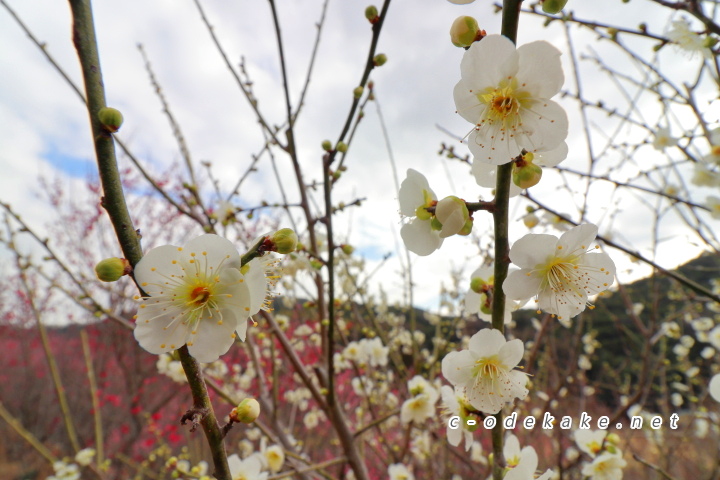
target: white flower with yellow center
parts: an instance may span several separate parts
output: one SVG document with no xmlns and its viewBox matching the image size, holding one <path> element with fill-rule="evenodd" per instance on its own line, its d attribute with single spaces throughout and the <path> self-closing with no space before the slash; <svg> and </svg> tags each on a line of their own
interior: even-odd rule
<svg viewBox="0 0 720 480">
<path fill-rule="evenodd" d="M 227 460 L 232 480 L 266 480 L 268 476 L 268 472 L 261 472 L 263 464 L 259 454 L 256 453 L 251 455 L 243 460 L 241 460 L 237 454 L 230 455 Z"/>
<path fill-rule="evenodd" d="M 390 480 L 414 480 L 415 478 L 411 471 L 405 465 L 400 463 L 392 464 L 388 467 L 388 474 Z"/>
<path fill-rule="evenodd" d="M 586 464 L 581 471 L 582 475 L 590 477 L 593 480 L 621 480 L 623 475 L 622 469 L 626 466 L 627 463 L 620 454 L 608 453 L 603 453 L 595 458 L 592 463 Z"/>
<path fill-rule="evenodd" d="M 546 41 L 536 41 L 517 48 L 508 38 L 500 35 L 489 35 L 474 44 L 465 52 L 461 64 L 461 79 L 454 89 L 454 97 L 457 110 L 460 115 L 475 126 L 468 139 L 470 149 L 477 161 L 498 165 L 507 163 L 520 154 L 523 148 L 529 152 L 547 151 L 557 147 L 568 135 L 568 118 L 562 107 L 550 99 L 560 91 L 564 80 L 560 59 L 560 51 Z"/>
<path fill-rule="evenodd" d="M 435 415 L 435 405 L 439 397 L 439 393 L 429 382 L 419 375 L 417 375 L 408 381 L 408 389 L 411 395 L 409 399 L 404 402 L 401 408 L 401 423 L 406 424 L 413 422 L 420 423 Z"/>
<path fill-rule="evenodd" d="M 167 245 L 150 250 L 134 268 L 135 279 L 148 296 L 143 298 L 135 297 L 142 302 L 136 316 L 135 337 L 142 347 L 151 353 L 158 354 L 169 352 L 187 344 L 190 354 L 200 362 L 209 363 L 226 353 L 236 338 L 245 339 L 248 317 L 257 312 L 264 301 L 266 284 L 264 273 L 260 268 L 247 276 L 241 273 L 241 257 L 230 241 L 216 235 L 208 234 L 195 238 L 183 247 Z"/>
<path fill-rule="evenodd" d="M 678 139 L 671 136 L 669 128 L 665 127 L 659 127 L 655 133 L 655 137 L 652 144 L 655 149 L 662 151 L 666 148 L 674 146 L 678 144 Z"/>
<path fill-rule="evenodd" d="M 603 443 L 607 434 L 607 430 L 591 430 L 579 429 L 574 432 L 574 437 L 577 444 L 581 450 L 587 453 L 592 457 L 594 457 L 602 451 Z"/>
<path fill-rule="evenodd" d="M 505 447 L 504 445 L 503 453 L 507 467 L 509 470 L 503 480 L 534 480 L 538 464 L 538 457 L 536 452 L 533 447 L 527 446 L 521 449 L 518 439 L 514 435 L 510 434 L 506 437 Z M 547 480 L 551 478 L 553 472 L 548 470 L 536 480 Z"/>
<path fill-rule="evenodd" d="M 559 320 L 566 322 L 584 310 L 588 304 L 589 296 L 600 293 L 614 283 L 615 265 L 608 255 L 600 252 L 590 253 L 590 244 L 594 241 L 598 230 L 596 226 L 591 224 L 585 224 L 573 228 L 566 232 L 559 238 L 546 234 L 528 234 L 516 242 L 512 247 L 509 254 L 511 261 L 522 270 L 510 272 L 503 285 L 503 289 L 509 299 L 519 300 L 537 297 L 539 309 L 557 316 Z"/>
<path fill-rule="evenodd" d="M 473 431 L 479 427 L 479 420 L 476 415 L 471 415 L 468 409 L 467 401 L 463 392 L 444 384 L 441 389 L 442 398 L 444 409 L 448 417 L 460 416 L 460 423 L 457 428 L 447 428 L 447 434 L 448 442 L 453 446 L 458 446 L 464 438 L 465 440 L 465 450 L 469 452 L 473 443 Z M 467 425 L 468 418 L 478 422 L 475 426 Z"/>
<path fill-rule="evenodd" d="M 442 374 L 456 388 L 463 389 L 469 403 L 476 409 L 488 414 L 498 413 L 505 404 L 511 402 L 516 398 L 523 398 L 529 393 L 525 387 L 527 375 L 514 369 L 523 357 L 524 347 L 521 340 L 515 339 L 507 342 L 502 333 L 494 329 L 482 329 L 469 340 L 469 349 L 450 353 L 442 360 Z"/>
</svg>

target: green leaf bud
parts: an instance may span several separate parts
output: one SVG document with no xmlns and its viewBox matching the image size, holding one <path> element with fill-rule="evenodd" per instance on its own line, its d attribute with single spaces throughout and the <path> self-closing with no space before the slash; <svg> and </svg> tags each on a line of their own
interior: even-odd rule
<svg viewBox="0 0 720 480">
<path fill-rule="evenodd" d="M 542 4 L 542 10 L 546 13 L 551 14 L 555 14 L 561 11 L 566 5 L 568 0 L 545 0 Z"/>
<path fill-rule="evenodd" d="M 354 247 L 351 247 L 353 246 L 347 244 L 343 244 L 342 246 L 341 244 L 341 250 L 347 255 L 351 255 L 354 251 Z"/>
<path fill-rule="evenodd" d="M 348 149 L 348 147 L 346 143 L 342 142 L 338 142 L 338 143 L 336 146 L 336 150 L 341 153 L 346 153 Z"/>
<path fill-rule="evenodd" d="M 387 61 L 387 57 L 386 55 L 381 53 L 377 55 L 373 58 L 373 62 L 376 67 L 378 67 L 384 65 Z"/>
<path fill-rule="evenodd" d="M 353 95 L 355 99 L 359 99 L 362 96 L 364 89 L 362 86 L 357 86 L 353 91 Z"/>
<path fill-rule="evenodd" d="M 128 260 L 114 257 L 100 261 L 95 267 L 95 271 L 98 279 L 104 282 L 114 282 L 120 279 L 121 277 L 130 273 L 131 269 Z"/>
<path fill-rule="evenodd" d="M 473 17 L 467 16 L 459 16 L 453 23 L 450 30 L 451 41 L 455 46 L 460 47 L 467 48 L 480 37 L 482 37 L 480 29 L 477 22 Z"/>
<path fill-rule="evenodd" d="M 324 140 L 321 145 L 324 151 L 329 152 L 332 150 L 332 145 L 330 141 L 328 140 Z"/>
<path fill-rule="evenodd" d="M 121 126 L 123 122 L 123 117 L 120 111 L 114 108 L 105 107 L 98 110 L 98 118 L 103 127 L 109 132 L 114 133 L 118 131 Z"/>
</svg>

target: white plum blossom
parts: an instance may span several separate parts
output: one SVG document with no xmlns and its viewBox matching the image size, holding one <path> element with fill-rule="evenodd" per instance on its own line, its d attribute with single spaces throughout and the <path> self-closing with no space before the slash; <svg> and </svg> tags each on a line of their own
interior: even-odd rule
<svg viewBox="0 0 720 480">
<path fill-rule="evenodd" d="M 709 332 L 707 341 L 716 349 L 720 350 L 720 325 L 716 326 Z M 693 345 L 683 345 L 687 347 L 691 347 Z"/>
<path fill-rule="evenodd" d="M 595 430 L 579 429 L 574 432 L 575 441 L 580 449 L 592 457 L 594 457 L 602 450 L 603 442 L 607 434 L 607 430 Z"/>
<path fill-rule="evenodd" d="M 468 430 L 468 426 L 465 421 L 468 415 L 467 408 L 467 401 L 464 394 L 456 389 L 447 385 L 441 386 L 441 394 L 444 407 L 448 417 L 459 416 L 461 420 L 457 428 L 447 428 L 447 434 L 448 442 L 453 446 L 458 446 L 464 437 L 465 440 L 465 450 L 469 451 L 473 443 L 473 436 L 472 431 Z"/>
<path fill-rule="evenodd" d="M 412 396 L 404 402 L 401 408 L 401 423 L 406 424 L 411 422 L 420 423 L 435 415 L 435 405 L 439 397 L 437 390 L 426 380 L 422 377 L 417 375 L 408 381 L 408 390 Z"/>
<path fill-rule="evenodd" d="M 403 464 L 399 463 L 391 464 L 388 468 L 388 474 L 390 480 L 415 480 L 415 478 L 411 471 Z"/>
<path fill-rule="evenodd" d="M 57 461 L 53 463 L 54 475 L 47 477 L 47 480 L 80 480 L 81 475 L 79 466 L 74 463 L 67 463 L 64 461 Z"/>
<path fill-rule="evenodd" d="M 720 197 L 714 196 L 708 196 L 706 199 L 706 207 L 709 209 L 711 217 L 715 219 L 720 219 Z"/>
<path fill-rule="evenodd" d="M 536 41 L 517 48 L 508 38 L 500 35 L 488 35 L 478 42 L 473 43 L 464 54 L 461 64 L 461 79 L 455 87 L 454 96 L 457 112 L 475 126 L 468 139 L 470 149 L 477 161 L 498 165 L 508 163 L 523 150 L 534 153 L 553 149 L 566 139 L 568 131 L 568 118 L 561 106 L 549 99 L 560 91 L 564 80 L 560 59 L 560 51 L 546 41 Z"/>
<path fill-rule="evenodd" d="M 279 472 L 281 470 L 285 460 L 284 450 L 278 445 L 273 445 L 262 451 L 270 472 L 275 473 Z"/>
<path fill-rule="evenodd" d="M 591 463 L 585 465 L 582 470 L 581 474 L 587 476 L 594 480 L 621 480 L 623 475 L 622 468 L 626 466 L 627 463 L 620 454 L 610 453 L 603 453 L 595 458 Z"/>
<path fill-rule="evenodd" d="M 600 252 L 590 253 L 590 246 L 597 234 L 597 226 L 590 224 L 585 224 L 573 228 L 566 232 L 559 238 L 546 234 L 527 234 L 512 246 L 509 254 L 511 261 L 522 270 L 510 272 L 502 287 L 508 298 L 520 300 L 536 296 L 539 308 L 558 317 L 564 323 L 584 310 L 588 304 L 589 296 L 597 294 L 607 289 L 614 281 L 615 265 L 608 255 Z"/>
<path fill-rule="evenodd" d="M 718 402 L 720 402 L 720 374 L 715 374 L 711 379 L 709 383 L 708 390 L 711 397 Z"/>
<path fill-rule="evenodd" d="M 437 197 L 430 187 L 426 178 L 420 173 L 413 169 L 408 169 L 406 178 L 400 186 L 399 194 L 400 212 L 404 216 L 412 219 L 409 223 L 405 223 L 401 228 L 401 236 L 407 248 L 418 255 L 424 256 L 428 255 L 439 248 L 444 240 L 440 236 L 440 230 L 433 225 L 433 215 L 425 209 L 437 205 Z"/>
<path fill-rule="evenodd" d="M 699 162 L 695 164 L 693 176 L 690 182 L 697 186 L 716 187 L 720 186 L 720 173 L 708 167 L 708 165 Z"/>
<path fill-rule="evenodd" d="M 665 148 L 674 146 L 678 144 L 678 139 L 671 136 L 669 128 L 665 127 L 659 127 L 655 133 L 655 137 L 653 141 L 653 147 L 662 152 Z"/>
<path fill-rule="evenodd" d="M 538 464 L 538 457 L 536 452 L 533 447 L 527 446 L 520 450 L 519 440 L 513 435 L 508 435 L 503 452 L 507 465 L 511 468 L 505 476 L 503 480 L 534 480 Z M 536 480 L 549 480 L 553 474 L 552 470 L 548 470 Z"/>
<path fill-rule="evenodd" d="M 77 463 L 81 466 L 87 466 L 91 464 L 94 459 L 96 455 L 96 450 L 92 448 L 85 448 L 77 452 L 74 458 Z"/>
<path fill-rule="evenodd" d="M 543 167 L 554 167 L 567 158 L 568 152 L 568 148 L 567 143 L 563 141 L 557 146 L 552 149 L 536 152 L 534 155 L 533 163 L 538 166 Z M 473 161 L 471 169 L 478 185 L 485 188 L 496 188 L 496 178 L 498 165 L 490 164 L 479 161 Z M 518 186 L 513 182 L 511 182 L 509 195 L 512 197 L 519 195 L 523 189 Z"/>
<path fill-rule="evenodd" d="M 268 472 L 260 472 L 263 468 L 263 462 L 259 454 L 253 454 L 243 460 L 236 454 L 228 456 L 228 464 L 232 480 L 266 480 L 268 476 Z"/>
<path fill-rule="evenodd" d="M 502 333 L 494 329 L 482 329 L 470 338 L 468 350 L 451 352 L 442 360 L 442 374 L 454 386 L 465 393 L 468 401 L 474 408 L 488 414 L 498 413 L 505 404 L 511 402 L 516 398 L 524 398 L 528 392 L 525 386 L 527 379 L 526 374 L 514 369 L 522 359 L 524 351 L 523 343 L 518 338 L 507 342 Z"/>
<path fill-rule="evenodd" d="M 706 48 L 705 41 L 701 36 L 691 30 L 690 29 L 690 25 L 687 19 L 681 18 L 680 20 L 676 20 L 671 23 L 672 27 L 667 33 L 668 38 L 675 43 L 681 48 L 693 54 L 700 51 L 703 55 L 709 56 L 710 52 L 708 48 Z"/>
<path fill-rule="evenodd" d="M 149 297 L 135 297 L 142 302 L 136 316 L 135 337 L 142 347 L 151 353 L 158 354 L 169 352 L 187 344 L 190 354 L 200 362 L 209 363 L 228 351 L 235 338 L 245 339 L 248 318 L 259 310 L 265 298 L 266 280 L 260 268 L 255 268 L 251 275 L 241 274 L 241 258 L 230 240 L 211 234 L 206 234 L 192 240 L 183 247 L 167 245 L 151 249 L 134 268 L 135 279 Z"/>
<path fill-rule="evenodd" d="M 475 270 L 471 275 L 471 289 L 466 293 L 464 301 L 465 314 L 477 314 L 480 319 L 490 322 L 492 317 L 492 299 L 494 288 L 494 267 L 491 265 L 481 267 Z M 523 306 L 525 302 L 506 299 L 505 308 L 504 323 L 507 324 L 512 321 L 512 312 Z"/>
<path fill-rule="evenodd" d="M 387 366 L 388 361 L 389 347 L 383 345 L 382 340 L 378 337 L 371 339 L 365 339 L 361 340 L 360 344 L 365 353 L 365 355 L 368 360 L 369 365 L 373 367 L 383 367 Z"/>
</svg>

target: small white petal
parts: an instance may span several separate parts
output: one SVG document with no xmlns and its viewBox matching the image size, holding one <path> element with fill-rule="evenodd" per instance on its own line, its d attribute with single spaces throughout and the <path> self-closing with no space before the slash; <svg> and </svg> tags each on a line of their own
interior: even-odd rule
<svg viewBox="0 0 720 480">
<path fill-rule="evenodd" d="M 458 352 L 450 352 L 443 358 L 442 365 L 442 370 L 443 376 L 454 386 L 466 384 L 472 377 L 472 368 L 474 364 L 474 356 L 467 350 L 463 350 Z"/>
<path fill-rule="evenodd" d="M 427 256 L 439 248 L 443 241 L 437 232 L 432 230 L 430 221 L 416 218 L 411 222 L 401 227 L 401 236 L 407 248 L 414 253 L 421 256 Z"/>
<path fill-rule="evenodd" d="M 492 356 L 498 353 L 503 345 L 505 345 L 506 341 L 505 337 L 499 330 L 486 328 L 476 333 L 470 338 L 469 345 L 469 350 L 474 353 L 486 357 Z"/>
<path fill-rule="evenodd" d="M 712 398 L 718 402 L 720 402 L 720 374 L 716 374 L 710 380 L 708 389 L 710 394 Z"/>
</svg>

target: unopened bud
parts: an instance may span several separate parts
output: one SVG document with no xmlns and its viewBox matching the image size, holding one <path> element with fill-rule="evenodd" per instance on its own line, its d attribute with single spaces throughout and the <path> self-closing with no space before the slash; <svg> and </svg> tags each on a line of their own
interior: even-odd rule
<svg viewBox="0 0 720 480">
<path fill-rule="evenodd" d="M 298 241 L 297 235 L 291 228 L 284 228 L 279 230 L 272 235 L 271 239 L 275 246 L 274 252 L 275 251 L 282 254 L 287 254 L 295 251 Z"/>
<path fill-rule="evenodd" d="M 470 286 L 471 290 L 476 293 L 480 293 L 487 289 L 488 284 L 481 278 L 477 277 L 475 277 L 471 279 Z"/>
<path fill-rule="evenodd" d="M 341 153 L 346 153 L 348 149 L 348 147 L 346 143 L 342 142 L 338 142 L 338 143 L 336 146 L 336 150 Z"/>
<path fill-rule="evenodd" d="M 114 133 L 118 131 L 121 126 L 123 122 L 123 117 L 120 111 L 114 108 L 105 107 L 98 110 L 98 118 L 103 127 L 109 132 Z"/>
<path fill-rule="evenodd" d="M 115 282 L 123 276 L 129 274 L 132 270 L 128 260 L 115 257 L 101 260 L 95 267 L 95 271 L 98 279 L 104 282 Z"/>
<path fill-rule="evenodd" d="M 471 216 L 465 223 L 463 227 L 461 229 L 457 234 L 462 236 L 466 236 L 470 234 L 472 232 L 473 226 L 473 219 Z"/>
<path fill-rule="evenodd" d="M 446 238 L 452 235 L 458 234 L 465 227 L 466 223 L 469 219 L 469 213 L 465 201 L 455 196 L 448 196 L 437 203 L 435 211 L 435 216 L 442 225 L 439 236 L 442 238 Z"/>
<path fill-rule="evenodd" d="M 240 422 L 248 424 L 252 423 L 260 416 L 260 404 L 253 398 L 246 398 L 236 407 L 231 410 L 229 417 L 234 422 Z"/>
<path fill-rule="evenodd" d="M 615 445 L 619 445 L 620 441 L 620 437 L 615 433 L 609 433 L 606 438 L 607 442 L 612 444 Z"/>
<path fill-rule="evenodd" d="M 371 24 L 374 24 L 378 22 L 380 18 L 379 17 L 378 11 L 376 7 L 373 5 L 369 5 L 365 10 L 365 16 Z"/>
<path fill-rule="evenodd" d="M 704 38 L 702 45 L 704 48 L 708 48 L 708 49 L 712 48 L 718 43 L 718 39 L 712 36 L 708 36 Z"/>
<path fill-rule="evenodd" d="M 542 4 L 542 10 L 546 13 L 551 14 L 555 14 L 561 11 L 566 5 L 568 0 L 545 0 Z"/>
<path fill-rule="evenodd" d="M 528 228 L 532 228 L 538 225 L 539 221 L 539 218 L 535 213 L 531 212 L 524 216 L 522 218 L 524 225 Z"/>
<path fill-rule="evenodd" d="M 478 39 L 478 37 L 482 37 L 481 31 L 476 20 L 472 17 L 468 16 L 460 16 L 452 24 L 450 31 L 451 42 L 458 47 L 468 47 Z"/>
<path fill-rule="evenodd" d="M 343 244 L 342 246 L 341 244 L 341 249 L 345 255 L 351 255 L 354 251 L 354 247 L 351 247 L 353 246 L 347 244 Z"/>
<path fill-rule="evenodd" d="M 373 62 L 376 67 L 378 67 L 384 65 L 387 61 L 387 56 L 384 54 L 378 54 L 373 58 Z"/>
<path fill-rule="evenodd" d="M 522 159 L 514 163 L 512 169 L 512 173 L 513 183 L 524 190 L 538 184 L 542 176 L 542 169 L 538 166 L 531 162 L 534 157 L 532 153 L 526 153 Z"/>
<path fill-rule="evenodd" d="M 321 145 L 324 151 L 329 152 L 332 150 L 332 145 L 330 141 L 328 140 L 324 140 Z"/>
<path fill-rule="evenodd" d="M 362 96 L 364 89 L 362 86 L 357 86 L 353 91 L 353 95 L 355 99 L 359 99 Z"/>
</svg>

